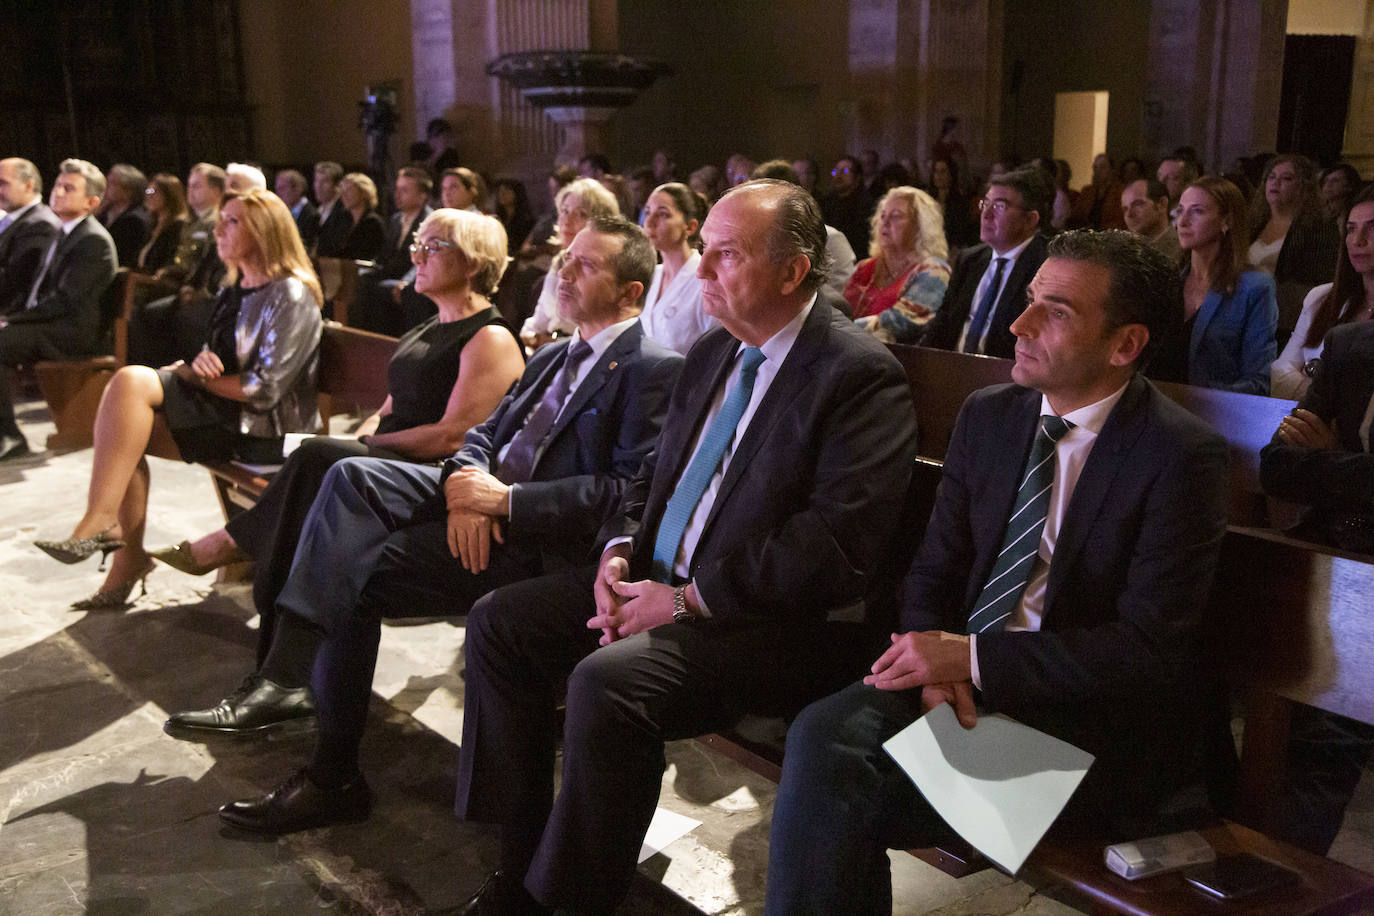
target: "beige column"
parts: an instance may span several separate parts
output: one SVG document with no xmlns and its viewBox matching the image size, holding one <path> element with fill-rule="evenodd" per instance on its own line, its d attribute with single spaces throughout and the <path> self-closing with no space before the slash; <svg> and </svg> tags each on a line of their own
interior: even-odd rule
<svg viewBox="0 0 1374 916">
<path fill-rule="evenodd" d="M 1357 40 L 1352 78 L 1351 96 L 1341 157 L 1356 168 L 1366 178 L 1374 177 L 1374 0 L 1366 0 L 1364 32 Z"/>
</svg>

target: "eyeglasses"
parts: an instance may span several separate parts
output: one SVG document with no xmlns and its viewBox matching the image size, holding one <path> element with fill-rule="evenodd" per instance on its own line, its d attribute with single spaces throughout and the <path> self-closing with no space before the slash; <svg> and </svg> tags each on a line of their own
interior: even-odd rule
<svg viewBox="0 0 1374 916">
<path fill-rule="evenodd" d="M 409 252 L 413 261 L 420 264 L 425 263 L 429 257 L 446 248 L 456 249 L 458 246 L 454 243 L 437 239 L 432 239 L 423 243 L 417 240 L 409 246 Z"/>
<path fill-rule="evenodd" d="M 849 167 L 837 167 L 831 170 L 832 177 L 836 177 L 843 175 L 853 174 L 853 168 Z"/>
<path fill-rule="evenodd" d="M 993 200 L 983 199 L 978 200 L 978 207 L 980 211 L 990 211 L 996 215 L 1003 215 L 1008 208 L 1027 211 L 1028 208 L 1012 203 L 1004 199 L 997 199 Z"/>
</svg>

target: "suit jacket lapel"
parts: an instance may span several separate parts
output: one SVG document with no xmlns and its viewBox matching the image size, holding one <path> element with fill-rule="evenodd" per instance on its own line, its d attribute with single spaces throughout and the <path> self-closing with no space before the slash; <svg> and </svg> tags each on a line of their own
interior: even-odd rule
<svg viewBox="0 0 1374 916">
<path fill-rule="evenodd" d="M 659 509 L 665 504 L 672 488 L 685 469 L 715 394 L 725 384 L 734 365 L 736 355 L 739 351 L 740 342 L 728 334 L 722 334 L 723 345 L 717 355 L 715 364 L 705 384 L 696 385 L 691 388 L 684 414 L 692 420 L 683 433 L 680 445 L 671 451 L 660 450 L 654 476 L 655 480 L 663 480 L 666 486 Z M 671 435 L 675 431 L 665 424 L 663 436 Z M 684 380 L 680 379 L 677 385 L 684 386 Z"/>
<path fill-rule="evenodd" d="M 636 321 L 616 338 L 596 362 L 577 388 L 570 395 L 549 433 L 548 443 L 557 438 L 618 369 L 621 360 L 638 348 L 643 335 L 641 324 Z"/>
<path fill-rule="evenodd" d="M 1109 416 L 1094 444 L 1077 482 L 1060 529 L 1049 571 L 1044 608 L 1046 614 L 1052 609 L 1057 592 L 1085 544 L 1103 503 L 1124 463 L 1125 457 L 1142 432 L 1142 406 L 1148 392 L 1144 378 L 1137 374 L 1130 382 L 1121 400 Z"/>
<path fill-rule="evenodd" d="M 1214 290 L 1209 290 L 1205 297 L 1196 315 L 1190 337 L 1189 345 L 1190 353 L 1194 344 L 1202 339 L 1210 322 L 1214 319 L 1220 307 L 1223 298 L 1221 294 Z"/>
<path fill-rule="evenodd" d="M 498 430 L 492 452 L 491 459 L 494 465 L 497 452 L 510 441 L 523 426 L 529 414 L 563 362 L 561 351 L 555 352 L 531 384 L 515 397 Z M 569 341 L 546 344 L 545 349 L 551 347 L 558 351 L 569 346 Z"/>
</svg>

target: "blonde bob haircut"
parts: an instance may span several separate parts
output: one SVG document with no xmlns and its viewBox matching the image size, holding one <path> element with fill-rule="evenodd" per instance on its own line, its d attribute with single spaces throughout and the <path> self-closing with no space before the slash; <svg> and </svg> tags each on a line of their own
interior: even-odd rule
<svg viewBox="0 0 1374 916">
<path fill-rule="evenodd" d="M 509 261 L 507 232 L 499 220 L 487 215 L 451 208 L 441 208 L 433 211 L 421 224 L 416 233 L 417 241 L 423 237 L 452 243 L 473 268 L 470 282 L 474 291 L 484 296 L 493 295 Z"/>
<path fill-rule="evenodd" d="M 375 210 L 378 204 L 378 194 L 376 186 L 372 179 L 364 173 L 355 172 L 345 174 L 340 180 L 340 184 L 350 183 L 364 194 L 369 210 Z"/>
<path fill-rule="evenodd" d="M 891 189 L 881 198 L 870 220 L 870 257 L 877 257 L 881 253 L 879 228 L 881 212 L 889 200 L 900 200 L 905 203 L 912 218 L 916 223 L 911 252 L 919 259 L 931 257 L 948 260 L 948 247 L 943 228 L 943 212 L 939 203 L 922 190 L 909 186 L 900 186 Z"/>
<path fill-rule="evenodd" d="M 565 198 L 576 195 L 579 199 L 587 221 L 600 216 L 621 216 L 619 204 L 614 194 L 598 181 L 591 178 L 578 178 L 561 188 L 555 198 L 555 210 L 560 211 Z M 555 230 L 550 242 L 564 248 L 571 243 L 571 239 L 559 239 L 556 224 Z"/>
<path fill-rule="evenodd" d="M 274 193 L 257 188 L 226 193 L 221 205 L 221 220 L 223 216 L 223 207 L 231 201 L 238 201 L 243 211 L 241 224 L 252 241 L 263 271 L 275 281 L 293 276 L 306 286 L 319 306 L 323 304 L 322 290 L 311 264 L 290 211 Z M 238 269 L 229 264 L 224 283 L 225 287 L 231 286 L 238 281 Z"/>
</svg>

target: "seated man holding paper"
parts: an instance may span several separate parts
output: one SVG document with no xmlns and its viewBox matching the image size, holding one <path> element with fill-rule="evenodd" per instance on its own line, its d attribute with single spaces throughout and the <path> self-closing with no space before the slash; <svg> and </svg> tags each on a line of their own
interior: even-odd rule
<svg viewBox="0 0 1374 916">
<path fill-rule="evenodd" d="M 1226 450 L 1224 442 L 1200 421 L 1160 393 L 1138 372 L 1152 346 L 1181 320 L 1176 271 L 1162 255 L 1126 232 L 1060 234 L 1029 288 L 1028 306 L 1011 327 L 1017 338 L 1014 383 L 974 393 L 960 412 L 924 542 L 903 586 L 901 629 L 862 682 L 809 706 L 791 726 L 773 823 L 767 900 L 769 913 L 891 912 L 887 848 L 928 846 L 948 838 L 949 830 L 881 745 L 932 706 L 950 702 L 966 729 L 976 726 L 975 696 L 982 704 L 1095 754 L 1095 763 L 1058 823 L 1125 839 L 1149 835 L 1161 810 L 1198 771 L 1205 673 L 1200 657 L 1200 626 L 1225 526 Z"/>
</svg>

